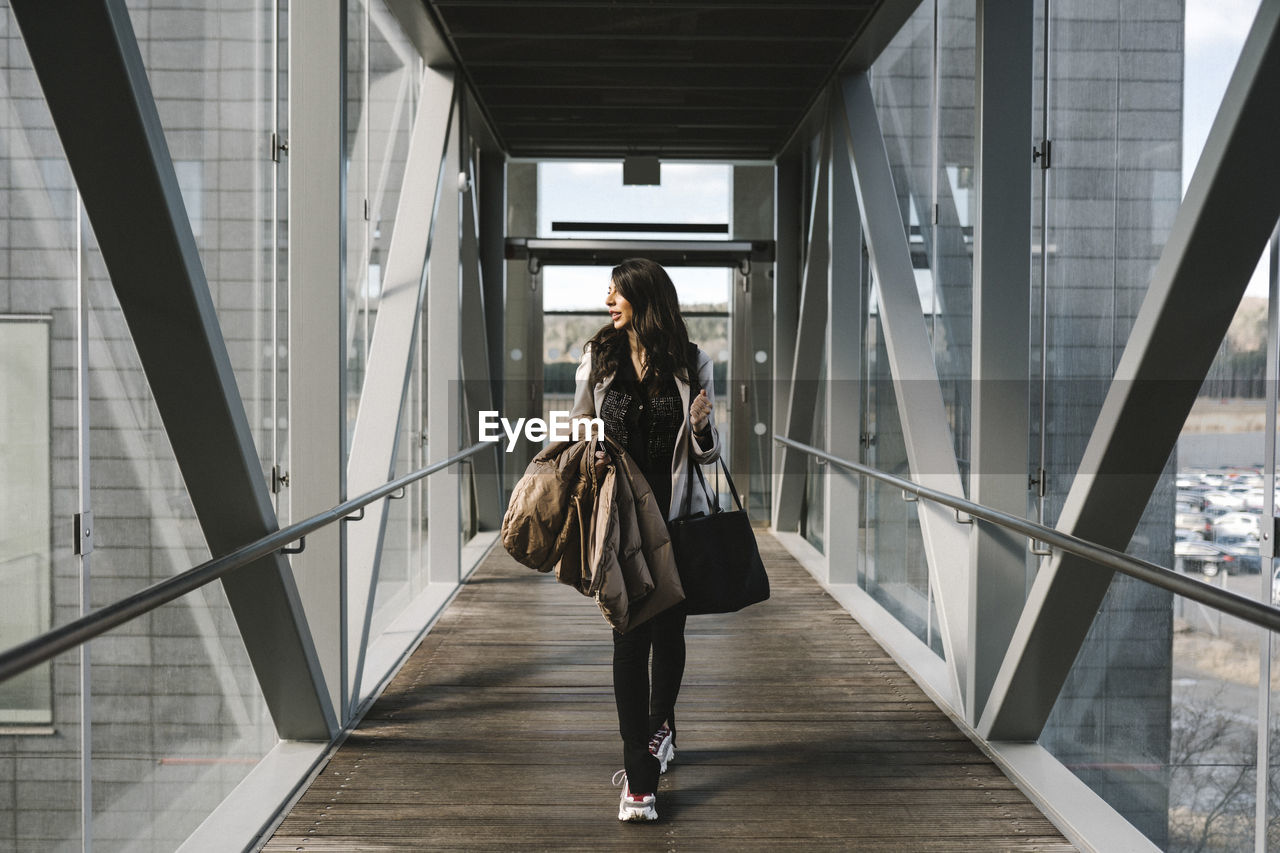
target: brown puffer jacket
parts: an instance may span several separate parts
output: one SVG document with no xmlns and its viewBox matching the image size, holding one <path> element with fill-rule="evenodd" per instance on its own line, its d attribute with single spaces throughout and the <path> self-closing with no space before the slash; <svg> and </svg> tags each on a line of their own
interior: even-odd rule
<svg viewBox="0 0 1280 853">
<path fill-rule="evenodd" d="M 619 445 L 608 441 L 611 460 L 598 482 L 591 461 L 599 441 L 552 443 L 536 456 L 515 488 L 502 525 L 502 544 L 515 560 L 543 573 L 555 568 L 558 580 L 595 599 L 608 623 L 623 633 L 684 599 L 664 519 L 645 480 Z"/>
</svg>

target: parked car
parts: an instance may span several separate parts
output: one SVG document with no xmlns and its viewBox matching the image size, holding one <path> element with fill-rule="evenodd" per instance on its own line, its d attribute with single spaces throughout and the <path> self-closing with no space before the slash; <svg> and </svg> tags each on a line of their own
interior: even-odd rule
<svg viewBox="0 0 1280 853">
<path fill-rule="evenodd" d="M 1225 570 L 1229 574 L 1236 574 L 1239 570 L 1236 556 L 1232 554 L 1224 547 L 1213 542 L 1184 541 L 1174 543 L 1175 570 L 1190 573 L 1200 573 L 1207 577 L 1212 577 Z"/>
<path fill-rule="evenodd" d="M 1215 541 L 1224 537 L 1251 536 L 1256 539 L 1260 536 L 1259 516 L 1255 514 L 1242 512 L 1230 512 L 1216 518 L 1213 522 L 1213 537 Z"/>
<path fill-rule="evenodd" d="M 1176 495 L 1176 508 L 1178 512 L 1202 513 L 1205 507 L 1205 502 L 1202 494 L 1190 491 L 1179 490 Z"/>
<path fill-rule="evenodd" d="M 1175 517 L 1175 530 L 1195 533 L 1200 539 L 1213 539 L 1213 521 L 1208 515 L 1201 513 L 1176 512 Z"/>
<path fill-rule="evenodd" d="M 1258 539 L 1253 536 L 1228 535 L 1216 539 L 1215 543 L 1235 558 L 1235 573 L 1257 574 L 1261 571 L 1260 547 Z"/>
<path fill-rule="evenodd" d="M 1228 513 L 1241 511 L 1244 506 L 1244 497 L 1239 494 L 1219 490 L 1205 493 L 1203 497 L 1205 501 L 1205 511 L 1211 515 L 1220 515 Z"/>
</svg>

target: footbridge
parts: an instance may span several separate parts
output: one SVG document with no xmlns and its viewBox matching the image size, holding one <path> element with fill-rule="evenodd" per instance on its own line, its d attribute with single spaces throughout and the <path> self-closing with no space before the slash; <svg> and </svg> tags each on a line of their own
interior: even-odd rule
<svg viewBox="0 0 1280 853">
<path fill-rule="evenodd" d="M 479 849 L 1269 850 L 1280 825 L 1276 439 L 1280 391 L 1280 161 L 1263 155 L 1280 135 L 1280 3 L 1088 0 L 303 0 L 82 0 L 0 0 L 0 851 L 143 851 Z M 662 262 L 674 278 L 691 337 L 714 362 L 713 417 L 773 582 L 773 598 L 735 614 L 691 618 L 677 757 L 660 783 L 655 824 L 620 825 L 610 776 L 622 765 L 610 685 L 608 628 L 590 600 L 512 562 L 497 540 L 512 489 L 571 401 L 583 342 L 602 325 L 610 266 L 637 255 Z M 729 486 L 707 469 L 711 487 L 728 506 Z M 491 423 L 523 425 L 493 442 Z"/>
</svg>

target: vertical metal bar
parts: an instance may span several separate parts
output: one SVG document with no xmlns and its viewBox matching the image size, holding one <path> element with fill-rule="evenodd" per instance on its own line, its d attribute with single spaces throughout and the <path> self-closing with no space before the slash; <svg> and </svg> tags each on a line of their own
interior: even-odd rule
<svg viewBox="0 0 1280 853">
<path fill-rule="evenodd" d="M 89 306 L 84 255 L 84 215 L 82 199 L 77 191 L 76 201 L 77 339 L 77 428 L 78 450 L 78 494 L 79 512 L 82 518 L 92 511 L 90 468 L 89 378 L 88 325 Z M 80 682 L 81 819 L 82 851 L 91 853 L 93 808 L 92 785 L 92 698 L 90 641 L 79 646 L 78 655 Z M 86 616 L 91 608 L 91 553 L 83 553 L 89 549 L 77 549 L 83 552 L 79 555 L 79 616 Z"/>
<path fill-rule="evenodd" d="M 939 0 L 933 0 L 931 57 L 930 152 L 930 198 L 928 211 L 916 211 L 921 216 L 922 233 L 928 233 L 930 243 L 928 257 L 931 281 L 930 298 L 930 338 L 933 348 L 937 353 L 937 333 L 939 274 L 938 254 L 939 244 L 938 232 L 939 218 L 938 165 L 940 145 L 940 44 L 939 28 L 940 12 Z M 924 228 L 927 217 L 928 227 Z"/>
<path fill-rule="evenodd" d="M 848 459 L 859 459 L 863 417 L 860 375 L 865 320 L 863 316 L 861 224 L 849 161 L 841 148 L 831 155 L 829 234 L 830 256 L 829 261 L 826 338 L 826 384 L 819 392 L 826 395 L 826 442 L 829 453 Z M 829 583 L 856 583 L 862 506 L 859 476 L 832 464 L 822 469 L 825 493 L 825 540 Z M 835 135 L 843 120 L 843 102 L 836 98 L 831 131 Z"/>
<path fill-rule="evenodd" d="M 289 15 L 290 74 L 288 106 L 292 143 L 288 160 L 288 306 L 289 358 L 287 363 L 290 489 L 289 505 L 298 518 L 315 514 L 345 499 L 346 358 L 348 218 L 346 161 L 346 54 L 348 9 L 346 0 L 314 0 L 303 14 Z M 346 524 L 315 532 L 308 550 L 292 558 L 309 621 L 313 628 L 332 701 L 344 723 L 352 703 L 342 677 L 346 666 L 342 616 L 346 609 L 344 543 Z"/>
<path fill-rule="evenodd" d="M 272 109 L 272 151 L 271 213 L 272 225 L 270 230 L 272 242 L 270 253 L 271 265 L 270 329 L 271 353 L 268 361 L 271 370 L 270 391 L 270 441 L 272 466 L 281 466 L 279 430 L 279 317 L 280 209 L 280 157 L 278 151 L 279 141 L 283 138 L 280 120 L 280 0 L 274 0 L 271 35 L 272 39 L 271 87 Z M 283 500 L 281 492 L 274 490 L 275 507 L 278 517 Z M 283 520 L 290 520 L 282 515 Z"/>
<path fill-rule="evenodd" d="M 1277 388 L 1280 377 L 1280 222 L 1270 240 L 1268 259 L 1269 280 L 1265 377 L 1266 381 L 1266 415 L 1265 420 L 1263 524 L 1261 529 L 1260 560 L 1265 569 L 1260 572 L 1260 601 L 1271 603 L 1275 550 L 1276 437 L 1278 396 Z M 1268 632 L 1259 630 L 1261 636 L 1259 692 L 1258 699 L 1255 837 L 1255 848 L 1258 853 L 1266 853 L 1269 821 L 1271 686 L 1272 658 L 1274 639 Z"/>
<path fill-rule="evenodd" d="M 439 199 L 433 224 L 428 277 L 429 308 L 426 319 L 433 367 L 427 378 L 429 447 L 431 457 L 442 460 L 457 447 L 460 401 L 460 342 L 461 280 L 459 259 L 461 201 L 457 181 L 461 165 L 460 154 L 467 142 L 460 108 L 455 108 L 449 117 L 448 140 L 441 172 Z M 426 487 L 428 498 L 428 580 L 438 583 L 457 583 L 460 579 L 460 528 L 459 493 L 460 475 L 456 468 L 429 477 Z M 528 354 L 533 369 L 533 359 L 540 359 L 541 349 Z"/>
<path fill-rule="evenodd" d="M 362 282 L 363 316 L 363 362 L 367 370 L 371 342 L 369 317 L 371 283 L 369 279 L 369 262 L 372 244 L 372 227 L 369 209 L 370 195 L 370 161 L 371 137 L 374 129 L 370 117 L 373 113 L 370 103 L 371 90 L 370 79 L 370 0 L 359 0 L 364 12 L 362 40 L 362 125 L 366 128 L 363 135 L 362 170 L 362 191 L 365 214 L 362 218 L 362 240 L 361 271 L 357 278 L 357 282 Z"/>
<path fill-rule="evenodd" d="M 976 7 L 976 111 L 975 162 L 978 188 L 973 250 L 972 329 L 972 389 L 970 497 L 975 501 L 1020 517 L 1027 509 L 1026 467 L 1029 451 L 1029 401 L 1027 375 L 1030 353 L 1029 331 L 1032 176 L 1026 153 L 1033 130 L 1034 7 L 1020 0 L 978 0 Z M 1024 600 L 1026 584 L 1026 543 L 1020 535 L 989 525 L 974 525 L 969 532 L 970 682 L 966 695 L 966 719 L 975 722 L 998 670 Z"/>
<path fill-rule="evenodd" d="M 1040 260 L 1040 379 L 1039 398 L 1038 459 L 1036 475 L 1037 499 L 1037 520 L 1042 526 L 1045 522 L 1045 498 L 1047 494 L 1047 418 L 1049 322 L 1048 275 L 1048 168 L 1040 168 Z M 1051 0 L 1043 0 L 1043 63 L 1041 87 L 1041 145 L 1048 141 L 1049 127 L 1050 63 L 1050 34 Z M 1041 556 L 1049 556 L 1048 550 L 1036 547 L 1038 543 L 1032 542 L 1033 552 Z"/>
</svg>

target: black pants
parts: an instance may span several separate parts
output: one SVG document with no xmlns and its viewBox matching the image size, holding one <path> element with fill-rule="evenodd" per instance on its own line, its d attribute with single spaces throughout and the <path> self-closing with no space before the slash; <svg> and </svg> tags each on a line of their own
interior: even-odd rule
<svg viewBox="0 0 1280 853">
<path fill-rule="evenodd" d="M 684 604 L 678 604 L 624 634 L 614 631 L 613 681 L 629 789 L 632 794 L 656 793 L 660 763 L 648 750 L 649 740 L 665 721 L 675 733 L 674 707 L 681 684 L 685 663 L 684 631 L 686 616 Z M 652 649 L 652 678 L 650 678 L 650 653 Z"/>
</svg>

